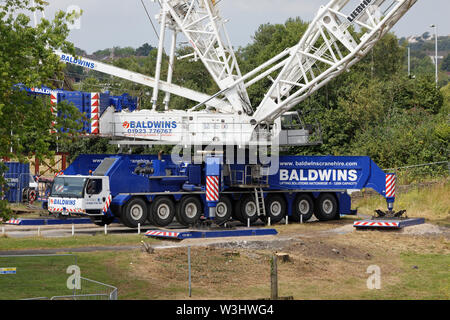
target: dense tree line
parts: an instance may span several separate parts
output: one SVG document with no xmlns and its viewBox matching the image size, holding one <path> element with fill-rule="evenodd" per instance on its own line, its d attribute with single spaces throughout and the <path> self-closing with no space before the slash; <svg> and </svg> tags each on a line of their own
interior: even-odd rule
<svg viewBox="0 0 450 320">
<path fill-rule="evenodd" d="M 67 23 L 73 16 L 59 11 L 52 21 L 43 19 L 35 28 L 29 19 L 33 11 L 42 11 L 46 1 L 36 0 L 34 7 L 30 0 L 5 0 L 0 3 L 0 158 L 11 158 L 25 161 L 27 157 L 34 156 L 40 159 L 51 158 L 57 142 L 65 144 L 67 140 L 72 138 L 79 127 L 79 122 L 81 115 L 75 107 L 64 103 L 58 106 L 61 117 L 56 121 L 50 108 L 49 99 L 36 98 L 27 94 L 20 85 L 30 88 L 43 85 L 55 86 L 55 82 L 63 79 L 64 66 L 60 64 L 57 56 L 53 53 L 56 48 L 75 54 L 73 45 L 66 41 L 69 31 Z M 0 200 L 5 189 L 3 173 L 7 170 L 0 161 Z M 5 201 L 0 201 L 0 218 L 7 215 L 8 211 Z"/>
</svg>

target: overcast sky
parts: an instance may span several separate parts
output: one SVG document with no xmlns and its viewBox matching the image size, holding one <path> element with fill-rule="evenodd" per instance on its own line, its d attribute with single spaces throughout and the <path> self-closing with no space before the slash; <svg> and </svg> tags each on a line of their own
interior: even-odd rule
<svg viewBox="0 0 450 320">
<path fill-rule="evenodd" d="M 53 0 L 46 10 L 46 17 L 51 18 L 58 9 L 66 11 L 69 6 L 76 5 L 84 11 L 80 22 L 81 26 L 80 30 L 72 30 L 69 39 L 77 46 L 91 53 L 97 50 L 117 46 L 123 47 L 127 46 L 138 47 L 146 42 L 156 47 L 158 41 L 144 10 L 140 0 Z M 320 5 L 326 4 L 329 0 L 221 0 L 221 15 L 230 20 L 227 26 L 233 46 L 244 46 L 250 42 L 258 26 L 264 23 L 284 23 L 288 18 L 297 16 L 308 22 L 312 19 Z M 438 35 L 450 35 L 450 0 L 419 0 L 416 4 L 396 26 L 393 30 L 397 36 L 420 35 L 427 31 L 431 31 L 430 24 L 438 24 Z M 159 12 L 159 5 L 149 0 L 143 0 L 147 7 L 158 31 L 159 26 L 153 17 Z"/>
</svg>

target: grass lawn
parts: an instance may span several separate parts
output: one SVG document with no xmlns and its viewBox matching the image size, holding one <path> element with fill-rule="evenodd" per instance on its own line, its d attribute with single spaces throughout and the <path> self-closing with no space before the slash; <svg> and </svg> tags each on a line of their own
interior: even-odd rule
<svg viewBox="0 0 450 320">
<path fill-rule="evenodd" d="M 449 281 L 450 277 L 450 243 L 447 239 L 436 237 L 419 237 L 379 232 L 354 232 L 350 234 L 305 238 L 289 244 L 281 250 L 289 254 L 291 262 L 279 263 L 279 296 L 292 296 L 297 299 L 450 299 Z M 118 287 L 119 299 L 188 299 L 188 280 L 187 248 L 157 249 L 151 255 L 138 250 L 76 253 L 76 264 L 81 268 L 81 276 Z M 265 248 L 246 248 L 228 249 L 217 247 L 192 247 L 192 267 L 193 299 L 260 299 L 270 297 L 270 257 L 273 250 Z M 0 299 L 12 299 L 71 294 L 65 286 L 69 276 L 66 272 L 68 266 L 74 263 L 74 256 L 62 257 L 0 258 L 0 267 L 17 267 L 17 276 L 4 276 L 0 278 Z M 88 245 L 99 245 L 99 240 L 106 245 L 131 243 L 138 244 L 142 239 L 138 236 L 111 236 L 80 237 L 73 246 Z M 371 265 L 377 265 L 381 267 L 382 290 L 367 290 L 366 283 L 368 277 L 367 268 Z M 29 241 L 37 240 L 35 247 L 49 246 L 48 239 L 25 239 Z M 10 247 L 28 248 L 30 244 L 13 245 L 12 242 L 21 242 L 21 239 L 0 239 L 10 241 Z M 70 247 L 70 239 L 58 239 L 53 245 Z M 98 293 L 102 291 L 100 287 L 83 288 L 83 293 Z M 97 238 L 94 243 L 91 238 Z"/>
<path fill-rule="evenodd" d="M 450 259 L 448 255 L 428 254 L 419 254 L 411 252 L 404 252 L 386 264 L 378 261 L 382 269 L 382 288 L 378 290 L 368 290 L 366 286 L 366 267 L 373 262 L 361 261 L 359 265 L 354 261 L 337 261 L 327 258 L 320 259 L 294 257 L 290 263 L 279 264 L 279 291 L 281 296 L 292 296 L 297 299 L 449 299 L 450 291 L 448 284 Z M 150 256 L 137 251 L 123 252 L 85 253 L 78 255 L 79 264 L 83 276 L 119 287 L 119 299 L 188 299 L 188 274 L 186 249 L 170 249 Z M 256 257 L 243 252 L 238 256 L 228 257 L 223 250 L 206 250 L 198 248 L 192 250 L 192 265 L 193 299 L 255 299 L 268 298 L 270 294 L 270 277 L 269 252 L 258 252 Z"/>
<path fill-rule="evenodd" d="M 393 299 L 450 299 L 450 241 L 447 234 L 420 235 L 378 231 L 357 231 L 341 233 L 327 231 L 343 226 L 351 226 L 352 216 L 341 220 L 322 223 L 293 224 L 276 226 L 280 236 L 290 236 L 291 240 L 285 241 L 282 248 L 255 243 L 250 246 L 224 247 L 218 246 L 192 247 L 192 273 L 193 299 L 260 299 L 270 297 L 270 257 L 275 250 L 288 253 L 291 261 L 278 264 L 279 296 L 292 296 L 296 299 Z M 153 255 L 137 250 L 76 253 L 76 264 L 81 268 L 81 276 L 117 287 L 119 299 L 188 299 L 188 281 L 187 248 L 155 249 Z M 74 263 L 74 256 L 61 257 L 0 258 L 0 268 L 17 267 L 17 275 L 0 276 L 0 299 L 14 299 L 71 294 L 65 285 L 69 276 L 66 272 L 68 266 Z M 450 226 L 450 183 L 446 181 L 424 189 L 413 189 L 397 196 L 396 209 L 407 209 L 409 217 L 426 217 L 428 223 Z M 142 240 L 151 244 L 160 243 L 160 240 L 148 239 L 142 235 L 107 235 L 99 234 L 95 236 L 80 236 L 65 238 L 16 238 L 0 237 L 0 250 L 13 250 L 67 248 L 81 247 L 127 245 L 140 245 Z M 354 201 L 361 213 L 371 214 L 375 208 L 385 209 L 385 201 L 380 197 L 368 197 Z M 374 265 L 379 266 L 381 273 L 381 289 L 369 290 L 366 285 L 368 277 L 367 268 Z M 105 292 L 98 287 L 84 287 L 83 293 L 98 293 Z"/>
<path fill-rule="evenodd" d="M 108 235 L 100 234 L 93 236 L 80 236 L 61 238 L 28 237 L 26 238 L 9 238 L 0 236 L 0 250 L 15 250 L 38 249 L 70 248 L 96 246 L 108 246 L 131 245 L 140 245 L 141 241 L 144 241 L 149 243 L 158 242 L 156 239 L 150 239 L 142 235 Z"/>
</svg>

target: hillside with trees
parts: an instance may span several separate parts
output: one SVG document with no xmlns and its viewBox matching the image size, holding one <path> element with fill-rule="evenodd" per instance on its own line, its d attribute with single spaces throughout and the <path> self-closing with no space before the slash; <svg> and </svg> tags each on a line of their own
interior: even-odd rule
<svg viewBox="0 0 450 320">
<path fill-rule="evenodd" d="M 435 37 L 430 32 L 426 32 L 420 36 L 405 38 L 401 38 L 399 41 L 401 45 L 409 47 L 411 51 L 411 72 L 412 76 L 426 74 L 435 74 L 435 69 L 434 58 L 436 53 L 435 50 Z M 441 87 L 446 85 L 450 80 L 450 36 L 438 36 L 438 42 L 439 84 Z"/>
</svg>

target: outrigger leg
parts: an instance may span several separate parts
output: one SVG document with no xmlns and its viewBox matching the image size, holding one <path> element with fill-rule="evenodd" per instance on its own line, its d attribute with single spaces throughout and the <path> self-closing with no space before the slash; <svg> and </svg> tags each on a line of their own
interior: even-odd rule
<svg viewBox="0 0 450 320">
<path fill-rule="evenodd" d="M 407 219 L 409 218 L 405 215 L 406 216 L 402 217 L 405 213 L 406 214 L 406 210 L 401 210 L 397 212 L 393 211 L 395 198 L 388 198 L 386 199 L 387 203 L 387 206 L 388 210 L 386 211 L 379 210 L 375 210 L 375 213 L 378 215 L 373 218 L 381 218 L 385 219 L 394 218 L 402 218 Z"/>
<path fill-rule="evenodd" d="M 385 219 L 394 218 L 400 218 L 409 219 L 405 214 L 405 217 L 401 217 L 406 213 L 406 210 L 402 210 L 397 212 L 394 211 L 395 193 L 396 189 L 396 174 L 386 174 L 386 189 L 385 194 L 387 205 L 387 211 L 375 210 L 376 216 L 373 218 L 381 218 Z"/>
<path fill-rule="evenodd" d="M 417 225 L 425 223 L 425 218 L 408 218 L 406 215 L 406 210 L 402 210 L 397 212 L 394 211 L 395 193 L 395 185 L 396 181 L 395 174 L 386 174 L 386 188 L 384 191 L 384 195 L 386 199 L 388 211 L 376 210 L 376 215 L 370 219 L 366 220 L 359 220 L 354 222 L 354 227 L 358 229 L 399 229 L 410 226 Z"/>
</svg>

